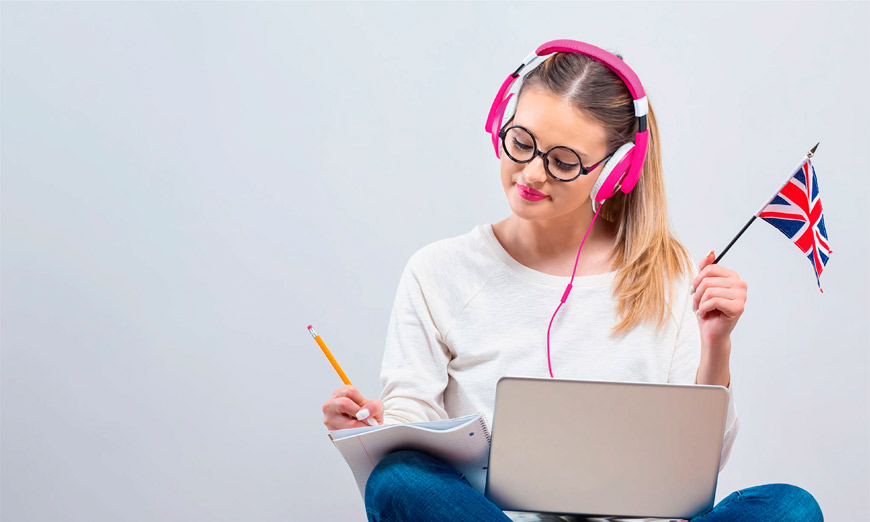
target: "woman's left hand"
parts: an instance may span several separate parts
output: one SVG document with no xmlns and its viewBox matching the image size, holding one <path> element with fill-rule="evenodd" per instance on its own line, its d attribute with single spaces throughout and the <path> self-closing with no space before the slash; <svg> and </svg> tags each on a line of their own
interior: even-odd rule
<svg viewBox="0 0 870 522">
<path fill-rule="evenodd" d="M 730 347 L 730 335 L 744 310 L 748 285 L 734 271 L 717 264 L 713 264 L 715 257 L 713 251 L 700 262 L 698 274 L 692 283 L 694 308 L 697 316 L 702 338 L 705 344 L 710 347 L 725 346 Z"/>
</svg>

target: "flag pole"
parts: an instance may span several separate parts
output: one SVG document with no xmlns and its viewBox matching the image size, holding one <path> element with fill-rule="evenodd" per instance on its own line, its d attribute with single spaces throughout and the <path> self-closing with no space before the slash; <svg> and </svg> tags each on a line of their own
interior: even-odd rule
<svg viewBox="0 0 870 522">
<path fill-rule="evenodd" d="M 717 264 L 732 246 L 753 222 L 762 211 L 776 196 L 780 191 L 789 181 L 797 170 L 802 167 L 805 162 L 812 158 L 820 142 L 818 142 L 803 158 L 801 162 L 796 167 L 790 171 L 789 175 L 786 179 L 777 189 L 773 194 L 748 221 L 717 257 L 713 262 L 713 264 Z"/>
</svg>

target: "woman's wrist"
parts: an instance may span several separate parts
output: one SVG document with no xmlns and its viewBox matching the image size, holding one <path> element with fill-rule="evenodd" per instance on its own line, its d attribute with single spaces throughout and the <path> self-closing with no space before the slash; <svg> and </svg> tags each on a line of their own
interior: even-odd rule
<svg viewBox="0 0 870 522">
<path fill-rule="evenodd" d="M 730 338 L 715 345 L 702 342 L 701 358 L 696 379 L 696 384 L 712 384 L 730 387 L 730 355 L 731 345 Z"/>
</svg>

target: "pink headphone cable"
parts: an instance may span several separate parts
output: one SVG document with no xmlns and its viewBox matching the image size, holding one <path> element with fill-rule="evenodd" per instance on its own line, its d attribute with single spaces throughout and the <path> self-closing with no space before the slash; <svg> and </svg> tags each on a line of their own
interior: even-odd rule
<svg viewBox="0 0 870 522">
<path fill-rule="evenodd" d="M 577 256 L 572 274 L 571 279 L 565 290 L 560 303 L 557 307 L 550 321 L 547 332 L 547 350 L 548 366 L 550 377 L 554 377 L 550 357 L 550 332 L 553 321 L 557 312 L 565 302 L 571 290 L 579 259 L 580 252 L 582 249 L 600 210 L 604 206 L 602 201 L 596 211 L 578 250 Z"/>
</svg>

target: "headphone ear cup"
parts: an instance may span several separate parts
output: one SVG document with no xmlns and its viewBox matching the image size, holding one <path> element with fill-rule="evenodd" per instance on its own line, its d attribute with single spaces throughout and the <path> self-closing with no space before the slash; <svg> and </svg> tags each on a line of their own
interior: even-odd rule
<svg viewBox="0 0 870 522">
<path fill-rule="evenodd" d="M 500 120 L 500 125 L 499 130 L 509 121 L 514 117 L 516 110 L 518 98 L 515 93 L 511 93 L 506 100 L 507 102 L 504 112 Z M 523 83 L 519 80 L 518 85 L 520 85 Z"/>
<path fill-rule="evenodd" d="M 617 184 L 625 173 L 629 170 L 632 162 L 634 143 L 625 143 L 613 153 L 612 157 L 607 161 L 590 193 L 590 198 L 592 199 L 593 211 L 597 211 L 598 205 L 606 199 L 612 196 L 617 188 Z"/>
</svg>

